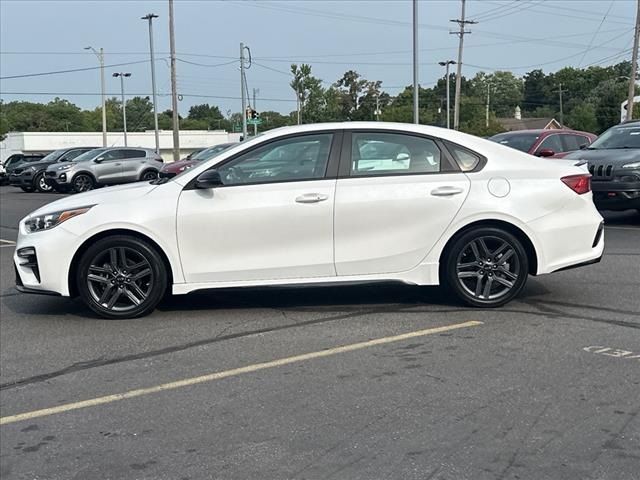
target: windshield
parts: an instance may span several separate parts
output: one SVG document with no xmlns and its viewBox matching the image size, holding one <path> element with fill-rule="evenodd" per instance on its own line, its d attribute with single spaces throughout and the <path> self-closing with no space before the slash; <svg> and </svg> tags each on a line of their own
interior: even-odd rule
<svg viewBox="0 0 640 480">
<path fill-rule="evenodd" d="M 94 158 L 98 155 L 106 151 L 108 149 L 102 148 L 101 149 L 97 149 L 91 150 L 80 155 L 69 161 L 78 162 L 90 160 Z"/>
<path fill-rule="evenodd" d="M 535 133 L 502 133 L 489 138 L 492 141 L 528 153 L 539 137 L 539 134 Z"/>
<path fill-rule="evenodd" d="M 233 145 L 234 144 L 220 144 L 222 145 L 217 145 L 206 149 L 193 156 L 190 160 L 195 161 L 201 161 L 208 160 Z"/>
<path fill-rule="evenodd" d="M 60 149 L 49 153 L 39 161 L 46 162 L 55 162 L 63 153 L 67 151 L 67 149 Z"/>
<path fill-rule="evenodd" d="M 636 124 L 614 126 L 605 132 L 587 148 L 590 150 L 605 149 L 623 149 L 627 148 L 634 149 L 640 149 L 640 123 L 634 123 Z"/>
</svg>

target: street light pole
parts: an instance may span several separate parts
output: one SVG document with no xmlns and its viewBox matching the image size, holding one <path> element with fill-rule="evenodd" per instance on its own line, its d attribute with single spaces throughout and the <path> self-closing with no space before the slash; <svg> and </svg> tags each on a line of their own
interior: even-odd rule
<svg viewBox="0 0 640 480">
<path fill-rule="evenodd" d="M 253 104 L 252 106 L 253 110 L 257 110 L 256 103 L 256 96 L 258 92 L 259 94 L 259 89 L 253 88 Z M 254 136 L 257 136 L 257 123 L 254 123 Z"/>
<path fill-rule="evenodd" d="M 635 85 L 637 76 L 638 62 L 638 55 L 640 39 L 640 0 L 636 0 L 636 8 L 637 6 L 634 40 L 632 52 L 631 73 L 629 80 L 628 98 L 626 120 L 631 120 L 633 117 L 633 113 L 635 93 Z"/>
<path fill-rule="evenodd" d="M 169 0 L 169 28 L 170 40 L 171 74 L 172 96 L 172 116 L 173 138 L 173 157 L 174 161 L 180 161 L 179 131 L 179 123 L 178 100 L 177 88 L 176 69 L 175 35 L 174 30 L 173 0 Z"/>
<path fill-rule="evenodd" d="M 123 118 L 124 147 L 128 146 L 127 137 L 127 129 L 126 108 L 124 88 L 124 78 L 127 77 L 127 78 L 131 76 L 131 73 L 126 73 L 120 72 L 118 73 L 113 73 L 113 77 L 120 77 L 121 91 L 121 98 Z"/>
<path fill-rule="evenodd" d="M 419 124 L 419 105 L 418 64 L 418 4 L 417 0 L 413 0 L 413 120 L 415 124 Z"/>
<path fill-rule="evenodd" d="M 151 71 L 152 87 L 152 91 L 154 111 L 155 146 L 156 153 L 160 155 L 159 137 L 158 116 L 157 99 L 156 90 L 155 67 L 153 37 L 153 28 L 152 26 L 154 18 L 158 18 L 158 15 L 150 13 L 140 19 L 148 20 L 150 51 Z"/>
<path fill-rule="evenodd" d="M 103 147 L 107 147 L 107 132 L 106 109 L 105 79 L 104 62 L 104 51 L 102 46 L 99 51 L 90 46 L 89 46 L 84 48 L 86 50 L 90 50 L 96 55 L 98 59 L 100 64 L 101 76 L 101 94 L 102 116 L 102 127 Z"/>
<path fill-rule="evenodd" d="M 447 129 L 450 129 L 450 78 L 449 69 L 450 65 L 456 64 L 456 62 L 452 60 L 449 60 L 445 62 L 439 62 L 439 66 L 445 66 L 446 72 L 446 121 Z"/>
</svg>

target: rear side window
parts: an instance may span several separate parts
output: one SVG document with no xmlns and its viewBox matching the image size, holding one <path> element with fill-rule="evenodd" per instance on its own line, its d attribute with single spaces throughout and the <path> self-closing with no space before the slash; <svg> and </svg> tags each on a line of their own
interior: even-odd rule
<svg viewBox="0 0 640 480">
<path fill-rule="evenodd" d="M 123 150 L 123 158 L 128 159 L 142 158 L 146 157 L 146 152 L 142 150 L 132 149 L 126 149 L 128 150 Z"/>
<path fill-rule="evenodd" d="M 351 176 L 366 176 L 435 173 L 441 172 L 441 151 L 432 139 L 403 134 L 366 132 L 353 132 L 352 137 L 351 160 Z"/>
<path fill-rule="evenodd" d="M 482 157 L 474 152 L 471 151 L 458 145 L 447 142 L 446 144 L 449 151 L 460 168 L 464 172 L 468 172 L 473 170 L 480 165 Z"/>
</svg>

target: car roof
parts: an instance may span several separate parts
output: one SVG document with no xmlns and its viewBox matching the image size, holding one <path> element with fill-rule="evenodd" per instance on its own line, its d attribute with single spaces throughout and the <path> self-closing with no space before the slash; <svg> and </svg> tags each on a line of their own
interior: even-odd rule
<svg viewBox="0 0 640 480">
<path fill-rule="evenodd" d="M 581 131 L 572 129 L 526 129 L 522 130 L 517 130 L 499 133 L 495 135 L 514 134 L 521 134 L 519 133 L 529 134 L 544 135 L 562 133 L 574 133 L 594 135 L 588 132 Z"/>
</svg>

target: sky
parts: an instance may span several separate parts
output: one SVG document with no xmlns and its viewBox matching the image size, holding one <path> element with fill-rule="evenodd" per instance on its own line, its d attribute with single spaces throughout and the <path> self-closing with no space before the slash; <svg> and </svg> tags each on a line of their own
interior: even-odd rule
<svg viewBox="0 0 640 480">
<path fill-rule="evenodd" d="M 258 90 L 255 108 L 259 111 L 273 110 L 285 113 L 295 110 L 295 95 L 289 84 L 291 63 L 310 63 L 314 75 L 330 85 L 352 68 L 369 80 L 383 80 L 382 88 L 393 96 L 412 82 L 412 2 L 408 0 L 256 0 L 176 0 L 174 5 L 179 103 L 179 113 L 185 117 L 191 104 L 207 103 L 219 106 L 223 113 L 240 111 L 239 43 L 243 42 L 250 47 L 253 63 L 247 73 L 248 91 Z M 126 96 L 151 94 L 148 23 L 140 18 L 150 12 L 160 16 L 153 23 L 159 112 L 170 108 L 168 0 L 0 0 L 0 77 L 98 67 L 97 57 L 83 47 L 105 48 L 107 95 L 120 97 L 120 80 L 111 76 L 115 71 L 132 73 L 125 81 Z M 636 0 L 467 0 L 467 19 L 477 20 L 464 39 L 463 75 L 471 77 L 479 71 L 511 70 L 519 76 L 537 67 L 549 72 L 568 66 L 611 65 L 631 58 Z M 448 33 L 457 26 L 449 21 L 460 17 L 461 0 L 422 0 L 418 1 L 420 84 L 429 87 L 445 74 L 437 62 L 457 58 L 458 36 Z M 100 72 L 93 70 L 18 78 L 0 78 L 0 96 L 5 102 L 16 100 L 47 102 L 56 97 L 66 98 L 83 108 L 94 108 L 100 104 Z"/>
</svg>

